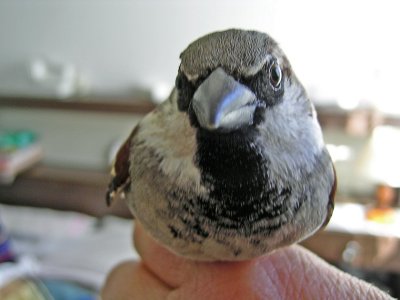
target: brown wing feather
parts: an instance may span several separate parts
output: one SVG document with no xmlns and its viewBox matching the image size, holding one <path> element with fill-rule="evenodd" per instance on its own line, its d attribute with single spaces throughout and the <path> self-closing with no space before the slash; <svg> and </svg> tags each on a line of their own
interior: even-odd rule
<svg viewBox="0 0 400 300">
<path fill-rule="evenodd" d="M 130 176 L 129 172 L 131 149 L 131 143 L 132 139 L 135 135 L 138 130 L 138 126 L 137 125 L 126 141 L 122 145 L 118 151 L 115 159 L 112 171 L 112 178 L 109 184 L 108 189 L 106 195 L 106 202 L 109 207 L 117 195 L 124 197 L 124 190 L 130 186 Z"/>
<path fill-rule="evenodd" d="M 327 224 L 328 224 L 333 212 L 334 208 L 334 199 L 336 194 L 337 186 L 337 179 L 335 167 L 333 165 L 334 177 L 334 181 L 332 186 L 331 191 L 329 195 L 329 199 L 327 209 L 327 214 L 326 218 L 324 222 L 320 228 L 321 229 L 325 228 Z"/>
</svg>

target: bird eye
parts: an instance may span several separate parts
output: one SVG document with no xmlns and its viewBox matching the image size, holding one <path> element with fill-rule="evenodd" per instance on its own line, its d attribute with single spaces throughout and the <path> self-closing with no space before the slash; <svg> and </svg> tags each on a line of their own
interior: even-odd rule
<svg viewBox="0 0 400 300">
<path fill-rule="evenodd" d="M 280 67 L 278 63 L 277 62 L 273 62 L 270 67 L 269 72 L 269 76 L 270 84 L 271 84 L 273 88 L 277 89 L 280 86 L 282 78 L 282 72 Z"/>
</svg>

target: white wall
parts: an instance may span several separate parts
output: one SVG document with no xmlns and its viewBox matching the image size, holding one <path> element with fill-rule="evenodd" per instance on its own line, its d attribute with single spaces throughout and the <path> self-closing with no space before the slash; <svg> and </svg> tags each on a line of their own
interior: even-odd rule
<svg viewBox="0 0 400 300">
<path fill-rule="evenodd" d="M 282 45 L 300 78 L 308 89 L 311 96 L 320 100 L 338 99 L 350 105 L 352 101 L 374 100 L 381 105 L 400 103 L 397 81 L 397 73 L 400 68 L 400 45 L 397 39 L 400 33 L 399 2 L 395 0 L 353 1 L 329 1 L 307 0 L 303 1 L 277 0 L 253 1 L 225 0 L 218 1 L 210 0 L 197 1 L 181 0 L 158 1 L 154 0 L 56 0 L 0 0 L 0 86 L 6 84 L 18 66 L 36 56 L 54 57 L 77 64 L 91 83 L 93 93 L 127 95 L 136 87 L 148 87 L 158 83 L 173 84 L 179 61 L 178 56 L 190 41 L 208 32 L 232 27 L 250 28 L 269 32 Z"/>
<path fill-rule="evenodd" d="M 8 1 L 0 1 L 0 76 L 4 77 L 16 65 L 38 56 L 52 57 L 75 63 L 89 77 L 94 92 L 98 94 L 129 94 L 134 86 L 147 87 L 159 82 L 173 85 L 179 63 L 179 53 L 194 39 L 208 32 L 229 27 L 261 28 L 266 30 L 272 26 L 273 1 L 252 1 L 252 6 L 242 1 L 178 1 L 135 1 L 111 0 L 61 1 L 29 1 L 12 0 Z"/>
</svg>

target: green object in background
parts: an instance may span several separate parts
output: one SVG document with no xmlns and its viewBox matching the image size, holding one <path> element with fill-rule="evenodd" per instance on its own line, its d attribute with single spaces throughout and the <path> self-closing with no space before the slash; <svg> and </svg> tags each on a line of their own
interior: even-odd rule
<svg viewBox="0 0 400 300">
<path fill-rule="evenodd" d="M 37 140 L 37 136 L 34 132 L 27 130 L 19 130 L 21 131 L 5 132 L 0 134 L 0 151 L 11 151 L 17 149 L 24 148 L 32 144 Z"/>
<path fill-rule="evenodd" d="M 93 300 L 97 299 L 95 294 L 95 292 L 76 283 L 55 279 L 43 279 L 42 282 L 54 299 L 59 300 Z"/>
</svg>

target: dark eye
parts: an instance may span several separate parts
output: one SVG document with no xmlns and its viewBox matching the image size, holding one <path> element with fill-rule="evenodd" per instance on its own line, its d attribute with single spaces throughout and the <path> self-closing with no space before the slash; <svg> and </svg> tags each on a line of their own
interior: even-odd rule
<svg viewBox="0 0 400 300">
<path fill-rule="evenodd" d="M 280 67 L 278 63 L 277 62 L 273 62 L 270 67 L 269 72 L 269 77 L 270 83 L 272 86 L 272 87 L 276 89 L 280 87 L 281 82 L 282 78 L 282 72 Z"/>
</svg>

